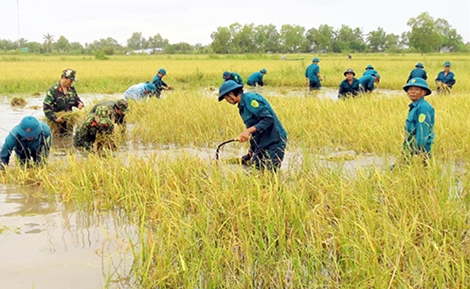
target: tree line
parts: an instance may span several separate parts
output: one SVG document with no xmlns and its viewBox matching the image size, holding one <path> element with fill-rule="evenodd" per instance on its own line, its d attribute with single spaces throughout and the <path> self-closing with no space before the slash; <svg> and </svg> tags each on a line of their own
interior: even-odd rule
<svg viewBox="0 0 470 289">
<path fill-rule="evenodd" d="M 236 22 L 227 27 L 219 27 L 211 35 L 212 42 L 205 46 L 201 44 L 192 45 L 185 42 L 171 44 L 159 34 L 145 38 L 141 32 L 134 32 L 124 46 L 111 37 L 94 41 L 90 43 L 69 42 L 66 37 L 62 35 L 57 38 L 48 33 L 43 36 L 43 42 L 29 42 L 23 38 L 16 41 L 0 39 L 0 52 L 6 53 L 63 54 L 83 54 L 110 55 L 130 53 L 150 53 L 179 54 L 198 53 L 203 54 L 272 53 L 349 52 L 419 52 L 424 53 L 445 50 L 451 52 L 470 52 L 470 43 L 464 43 L 462 37 L 445 19 L 439 18 L 435 20 L 426 12 L 414 18 L 409 19 L 407 23 L 411 30 L 398 35 L 386 32 L 380 27 L 366 34 L 361 28 L 352 28 L 347 25 L 343 25 L 337 29 L 326 24 L 308 29 L 299 25 L 284 24 L 279 30 L 272 24 L 267 25 L 241 24 Z"/>
</svg>

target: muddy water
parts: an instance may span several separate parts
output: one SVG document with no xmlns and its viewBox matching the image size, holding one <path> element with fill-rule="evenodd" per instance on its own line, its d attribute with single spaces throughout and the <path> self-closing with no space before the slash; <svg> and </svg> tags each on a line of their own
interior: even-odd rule
<svg viewBox="0 0 470 289">
<path fill-rule="evenodd" d="M 137 230 L 123 215 L 118 212 L 94 214 L 90 213 L 82 213 L 53 200 L 45 200 L 36 190 L 1 185 L 0 193 L 0 288 L 103 288 L 107 286 L 107 281 L 113 284 L 108 288 L 131 288 L 128 284 L 133 281 L 129 277 L 133 258 L 128 240 L 137 240 L 138 236 Z"/>
<path fill-rule="evenodd" d="M 256 92 L 264 96 L 271 96 L 278 97 L 276 96 L 287 97 L 317 97 L 321 99 L 327 99 L 338 100 L 338 88 L 324 87 L 317 91 L 309 91 L 308 88 L 276 87 L 278 88 L 264 87 L 258 87 L 254 88 L 250 87 L 245 87 L 245 91 L 251 91 Z M 403 96 L 404 92 L 400 90 L 377 89 L 373 92 L 375 95 L 386 96 Z M 207 89 L 202 89 L 202 94 L 206 96 L 217 97 L 218 95 L 218 89 L 212 87 Z"/>
</svg>

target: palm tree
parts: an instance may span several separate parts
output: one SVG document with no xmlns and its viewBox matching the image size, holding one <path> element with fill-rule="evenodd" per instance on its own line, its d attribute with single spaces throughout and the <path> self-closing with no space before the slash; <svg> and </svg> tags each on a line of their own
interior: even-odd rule
<svg viewBox="0 0 470 289">
<path fill-rule="evenodd" d="M 44 45 L 46 49 L 46 53 L 50 53 L 52 49 L 52 45 L 54 41 L 54 36 L 48 33 L 44 35 L 43 36 L 44 40 Z"/>
</svg>

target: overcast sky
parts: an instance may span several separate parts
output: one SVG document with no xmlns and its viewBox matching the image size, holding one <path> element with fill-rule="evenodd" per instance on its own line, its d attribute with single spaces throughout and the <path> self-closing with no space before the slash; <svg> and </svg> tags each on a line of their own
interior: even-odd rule
<svg viewBox="0 0 470 289">
<path fill-rule="evenodd" d="M 242 24 L 275 24 L 279 30 L 283 24 L 295 24 L 303 26 L 307 29 L 324 24 L 339 28 L 343 23 L 353 28 L 360 27 L 366 33 L 381 27 L 388 33 L 400 34 L 410 30 L 406 24 L 409 19 L 423 12 L 429 12 L 434 19 L 443 18 L 463 37 L 465 42 L 470 41 L 470 0 L 393 0 L 389 1 L 359 0 L 292 0 L 288 1 L 274 0 L 203 0 L 199 1 L 189 0 L 126 0 L 78 0 L 74 1 L 52 0 L 0 0 L 0 39 L 18 40 L 18 15 L 17 3 L 19 3 L 19 36 L 30 41 L 43 42 L 43 35 L 49 33 L 57 40 L 62 34 L 71 42 L 89 43 L 102 38 L 112 37 L 124 45 L 133 32 L 142 32 L 144 37 L 154 36 L 158 33 L 172 43 L 182 42 L 207 44 L 211 42 L 210 35 L 220 26 L 228 26 L 236 21 Z"/>
</svg>

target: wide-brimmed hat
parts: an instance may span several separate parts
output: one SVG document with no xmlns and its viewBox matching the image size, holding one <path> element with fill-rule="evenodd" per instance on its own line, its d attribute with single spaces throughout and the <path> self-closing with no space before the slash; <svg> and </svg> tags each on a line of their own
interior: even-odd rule
<svg viewBox="0 0 470 289">
<path fill-rule="evenodd" d="M 37 136 L 41 133 L 41 126 L 39 122 L 35 117 L 31 116 L 25 116 L 21 121 L 19 125 L 19 129 L 18 132 L 22 137 L 27 138 L 33 138 Z"/>
<path fill-rule="evenodd" d="M 78 81 L 76 77 L 76 71 L 72 69 L 64 69 L 62 73 L 62 77 L 64 77 L 68 79 L 70 79 L 75 82 L 77 82 Z"/>
<path fill-rule="evenodd" d="M 224 99 L 225 95 L 234 90 L 238 88 L 243 87 L 243 85 L 239 84 L 232 80 L 227 80 L 229 81 L 225 81 L 220 87 L 219 90 L 219 94 L 218 101 L 222 101 Z"/>
<path fill-rule="evenodd" d="M 145 83 L 144 85 L 144 89 L 153 93 L 156 91 L 156 88 L 154 84 L 152 83 Z"/>
<path fill-rule="evenodd" d="M 260 71 L 261 73 L 266 74 L 267 74 L 267 70 L 264 68 L 263 67 Z"/>
<path fill-rule="evenodd" d="M 375 68 L 370 64 L 368 65 L 367 66 L 365 69 L 367 70 L 371 70 Z"/>
<path fill-rule="evenodd" d="M 451 65 L 452 64 L 448 61 L 447 60 L 444 64 L 444 67 L 450 67 Z"/>
<path fill-rule="evenodd" d="M 223 71 L 223 79 L 226 79 L 230 77 L 230 72 L 229 71 L 225 71 L 224 73 Z"/>
<path fill-rule="evenodd" d="M 106 106 L 100 106 L 96 109 L 95 114 L 96 118 L 97 116 L 97 121 L 101 124 L 108 124 L 111 122 L 110 115 L 110 111 L 108 107 Z"/>
<path fill-rule="evenodd" d="M 424 67 L 423 63 L 419 62 L 415 65 L 415 67 L 424 68 Z"/>
<path fill-rule="evenodd" d="M 166 69 L 162 68 L 161 68 L 156 72 L 164 75 L 166 75 L 167 74 Z"/>
<path fill-rule="evenodd" d="M 349 68 L 342 74 L 345 76 L 349 73 L 352 73 L 354 77 L 355 75 L 355 73 L 353 69 Z"/>
<path fill-rule="evenodd" d="M 128 105 L 128 101 L 125 99 L 121 99 L 117 101 L 116 105 L 121 112 L 123 113 L 127 113 L 129 112 Z"/>
<path fill-rule="evenodd" d="M 416 77 L 416 78 L 409 79 L 411 80 L 404 86 L 403 85 L 403 89 L 407 92 L 410 87 L 419 87 L 425 90 L 426 90 L 426 95 L 430 95 L 432 92 L 429 87 L 426 81 L 422 78 Z"/>
<path fill-rule="evenodd" d="M 319 58 L 316 57 L 312 59 L 312 62 L 320 62 Z"/>
</svg>

